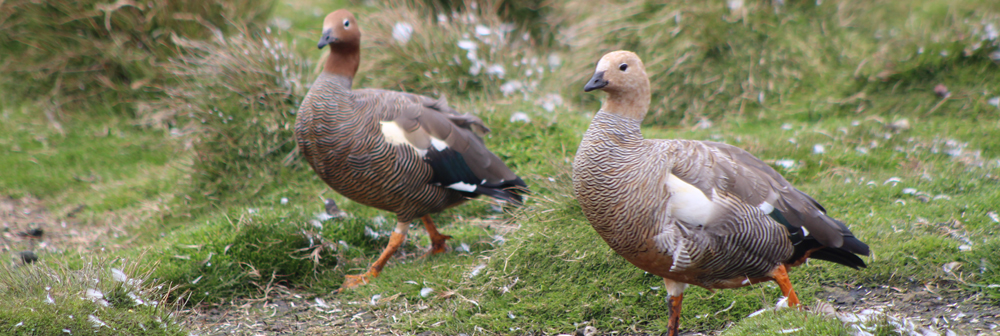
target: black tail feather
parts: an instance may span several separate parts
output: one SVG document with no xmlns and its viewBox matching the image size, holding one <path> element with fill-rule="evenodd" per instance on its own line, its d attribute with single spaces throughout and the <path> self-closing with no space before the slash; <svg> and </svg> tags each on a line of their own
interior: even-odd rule
<svg viewBox="0 0 1000 336">
<path fill-rule="evenodd" d="M 841 248 L 835 248 L 827 247 L 811 253 L 809 257 L 813 259 L 825 260 L 850 267 L 856 269 L 867 267 L 866 263 L 858 256 Z"/>
<path fill-rule="evenodd" d="M 806 236 L 800 243 L 796 245 L 792 257 L 787 261 L 790 263 L 800 262 L 806 255 L 809 251 L 816 250 L 808 255 L 808 258 L 830 261 L 839 264 L 856 269 L 867 267 L 866 263 L 856 254 L 868 255 L 869 251 L 867 246 L 852 236 L 844 236 L 844 246 L 839 248 L 831 247 L 826 247 L 810 236 Z"/>
<path fill-rule="evenodd" d="M 523 195 L 530 192 L 525 183 L 522 179 L 519 178 L 494 184 L 482 184 L 477 186 L 474 193 L 488 196 L 497 199 L 505 201 L 518 206 L 523 204 Z"/>
</svg>

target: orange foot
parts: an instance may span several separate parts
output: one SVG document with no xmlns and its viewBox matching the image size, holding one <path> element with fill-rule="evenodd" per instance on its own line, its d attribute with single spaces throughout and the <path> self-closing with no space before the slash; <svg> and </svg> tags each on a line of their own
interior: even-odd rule
<svg viewBox="0 0 1000 336">
<path fill-rule="evenodd" d="M 363 274 L 357 275 L 345 275 L 345 280 L 343 283 L 341 288 L 335 291 L 335 293 L 340 293 L 347 289 L 354 288 L 359 286 L 368 284 L 372 279 L 378 276 L 379 272 L 371 270 Z"/>
<path fill-rule="evenodd" d="M 447 251 L 447 246 L 446 241 L 452 238 L 451 236 L 447 235 L 439 235 L 435 237 L 431 237 L 432 241 L 431 249 L 425 255 L 425 256 L 433 255 Z"/>
</svg>

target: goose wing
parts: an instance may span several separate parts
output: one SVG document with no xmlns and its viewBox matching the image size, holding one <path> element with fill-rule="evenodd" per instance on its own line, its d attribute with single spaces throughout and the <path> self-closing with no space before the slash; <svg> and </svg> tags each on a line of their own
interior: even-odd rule
<svg viewBox="0 0 1000 336">
<path fill-rule="evenodd" d="M 408 146 L 427 164 L 433 168 L 432 183 L 470 194 L 482 194 L 520 204 L 521 198 L 518 189 L 526 187 L 524 182 L 517 176 L 493 153 L 487 149 L 482 139 L 476 132 L 487 133 L 490 129 L 478 118 L 468 114 L 460 115 L 442 99 L 433 99 L 425 96 L 387 90 L 363 89 L 354 91 L 357 108 L 375 108 L 381 111 L 379 126 L 384 139 L 392 144 Z"/>
</svg>

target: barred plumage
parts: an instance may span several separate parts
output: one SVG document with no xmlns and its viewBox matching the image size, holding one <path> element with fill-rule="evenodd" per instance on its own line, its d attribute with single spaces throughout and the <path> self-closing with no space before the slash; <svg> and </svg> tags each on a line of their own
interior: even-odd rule
<svg viewBox="0 0 1000 336">
<path fill-rule="evenodd" d="M 853 236 L 844 224 L 829 217 L 817 202 L 794 187 L 769 166 L 741 149 L 726 144 L 699 141 L 643 139 L 639 126 L 648 109 L 650 99 L 649 82 L 640 59 L 632 52 L 619 51 L 604 55 L 585 91 L 599 89 L 608 92 L 608 97 L 583 137 L 573 165 L 574 192 L 589 222 L 612 249 L 643 270 L 663 277 L 671 298 L 670 334 L 676 336 L 682 293 L 687 283 L 711 289 L 740 287 L 764 281 L 776 280 L 793 306 L 799 302 L 787 279 L 786 268 L 800 264 L 810 257 L 832 261 L 854 268 L 865 267 L 865 263 L 854 254 L 868 255 L 868 247 Z"/>
<path fill-rule="evenodd" d="M 449 237 L 438 233 L 428 215 L 459 204 L 467 199 L 481 194 L 519 205 L 522 193 L 527 191 L 525 184 L 494 154 L 487 149 L 483 141 L 473 130 L 489 132 L 480 119 L 470 115 L 460 115 L 443 101 L 408 93 L 374 89 L 351 90 L 351 85 L 360 60 L 360 34 L 354 16 L 344 9 L 327 15 L 319 48 L 329 46 L 331 50 L 323 72 L 316 80 L 300 106 L 295 127 L 296 139 L 302 154 L 324 182 L 341 194 L 359 203 L 393 212 L 397 215 L 397 226 L 386 249 L 365 275 L 349 276 L 343 287 L 347 288 L 365 283 L 380 272 L 385 263 L 402 242 L 412 220 L 422 218 L 432 241 L 431 253 L 442 252 Z"/>
</svg>

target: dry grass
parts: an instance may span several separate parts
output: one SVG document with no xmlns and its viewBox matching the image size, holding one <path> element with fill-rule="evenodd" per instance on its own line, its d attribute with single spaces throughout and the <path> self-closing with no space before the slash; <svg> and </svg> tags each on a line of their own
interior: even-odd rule
<svg viewBox="0 0 1000 336">
<path fill-rule="evenodd" d="M 479 4 L 469 1 L 463 5 L 471 10 L 436 14 L 425 6 L 416 6 L 409 1 L 391 1 L 379 6 L 378 10 L 360 18 L 364 34 L 362 46 L 364 60 L 354 87 L 375 87 L 434 95 L 452 95 L 485 92 L 495 95 L 499 94 L 501 85 L 515 81 L 519 83 L 510 93 L 536 88 L 549 69 L 533 48 L 534 41 L 531 36 L 515 31 L 516 26 L 502 19 L 491 3 Z M 401 34 L 404 30 L 412 33 Z"/>
<path fill-rule="evenodd" d="M 162 86 L 171 81 L 158 66 L 178 50 L 173 38 L 178 36 L 191 39 L 202 39 L 230 32 L 232 23 L 257 26 L 268 16 L 274 1 L 270 0 L 209 1 L 186 0 L 182 1 L 146 0 L 109 2 L 96 0 L 80 1 L 59 0 L 51 1 L 12 0 L 0 2 L 0 60 L 0 74 L 13 81 L 3 84 L 5 88 L 29 97 L 50 97 L 58 102 L 54 109 L 60 110 L 63 104 L 78 102 L 112 101 L 111 105 L 126 103 L 162 90 Z"/>
<path fill-rule="evenodd" d="M 265 185 L 271 183 L 283 165 L 297 164 L 293 137 L 294 115 L 307 87 L 307 75 L 312 68 L 310 62 L 293 53 L 292 48 L 268 30 L 259 33 L 243 30 L 234 35 L 209 41 L 188 40 L 177 38 L 174 42 L 184 48 L 178 57 L 173 59 L 166 68 L 168 73 L 178 79 L 178 83 L 166 88 L 166 97 L 140 108 L 139 119 L 145 124 L 173 127 L 192 140 L 195 154 L 192 173 L 195 191 L 211 199 L 218 199 L 225 195 L 238 192 L 244 195 L 253 195 Z"/>
</svg>

